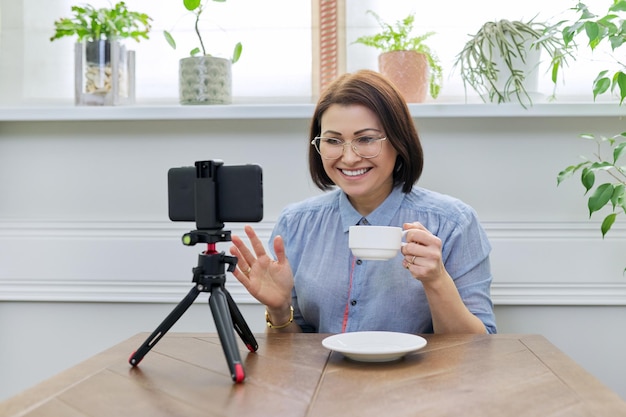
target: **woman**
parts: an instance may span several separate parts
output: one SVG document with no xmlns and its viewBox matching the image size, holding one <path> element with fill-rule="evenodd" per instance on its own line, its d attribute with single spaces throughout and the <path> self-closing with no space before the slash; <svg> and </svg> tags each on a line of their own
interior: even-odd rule
<svg viewBox="0 0 626 417">
<path fill-rule="evenodd" d="M 273 257 L 267 254 L 261 241 L 250 226 L 244 227 L 252 248 L 247 247 L 239 237 L 233 235 L 231 253 L 240 260 L 234 275 L 254 297 L 266 306 L 266 319 L 270 331 L 335 333 L 352 331 L 381 330 L 411 333 L 496 333 L 496 326 L 490 294 L 491 275 L 489 261 L 490 245 L 473 209 L 459 200 L 415 186 L 423 168 L 423 154 L 418 135 L 406 103 L 394 86 L 377 72 L 363 70 L 341 76 L 328 87 L 317 104 L 310 128 L 309 169 L 314 183 L 326 193 L 286 207 L 279 217 L 270 241 Z M 348 247 L 348 228 L 354 224 L 399 226 L 407 230 L 406 241 L 396 258 L 386 261 L 366 261 L 354 258 Z"/>
</svg>

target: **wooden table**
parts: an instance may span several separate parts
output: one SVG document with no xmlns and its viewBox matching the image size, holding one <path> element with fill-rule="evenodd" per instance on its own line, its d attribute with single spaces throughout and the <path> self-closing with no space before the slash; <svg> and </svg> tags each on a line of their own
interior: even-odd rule
<svg viewBox="0 0 626 417">
<path fill-rule="evenodd" d="M 322 347 L 323 334 L 280 334 L 258 335 L 259 349 L 253 354 L 240 344 L 247 379 L 241 384 L 233 384 L 217 335 L 168 333 L 146 356 L 136 369 L 128 365 L 128 357 L 147 337 L 147 333 L 138 335 L 0 404 L 0 416 L 61 416 L 66 417 L 89 416 L 168 416 L 323 416 L 395 416 L 594 416 L 609 417 L 626 416 L 626 402 L 556 348 L 543 337 L 535 335 L 426 335 L 428 346 L 394 363 L 362 363 L 349 360 Z"/>
</svg>

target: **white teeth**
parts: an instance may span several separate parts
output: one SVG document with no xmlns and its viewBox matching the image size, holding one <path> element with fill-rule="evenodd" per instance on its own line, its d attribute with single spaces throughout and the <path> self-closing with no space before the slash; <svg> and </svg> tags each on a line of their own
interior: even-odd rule
<svg viewBox="0 0 626 417">
<path fill-rule="evenodd" d="M 344 175 L 351 176 L 356 176 L 361 175 L 367 172 L 369 170 L 365 168 L 362 169 L 356 170 L 347 170 L 343 169 L 341 170 Z"/>
</svg>

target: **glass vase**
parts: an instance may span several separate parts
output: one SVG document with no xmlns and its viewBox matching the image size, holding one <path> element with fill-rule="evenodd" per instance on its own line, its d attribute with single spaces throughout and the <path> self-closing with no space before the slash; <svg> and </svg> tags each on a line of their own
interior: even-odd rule
<svg viewBox="0 0 626 417">
<path fill-rule="evenodd" d="M 134 51 L 127 50 L 119 41 L 100 40 L 79 43 L 75 44 L 75 105 L 89 105 L 98 106 L 135 104 L 135 58 Z"/>
</svg>

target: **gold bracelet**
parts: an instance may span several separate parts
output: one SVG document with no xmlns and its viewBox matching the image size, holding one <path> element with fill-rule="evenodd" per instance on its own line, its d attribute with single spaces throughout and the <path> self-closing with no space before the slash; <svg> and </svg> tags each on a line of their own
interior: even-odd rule
<svg viewBox="0 0 626 417">
<path fill-rule="evenodd" d="M 284 328 L 288 326 L 293 322 L 294 318 L 294 311 L 293 306 L 290 306 L 290 316 L 289 320 L 285 323 L 281 325 L 276 325 L 272 324 L 269 314 L 266 307 L 265 314 L 266 323 L 268 328 L 276 329 L 280 329 Z"/>
</svg>

